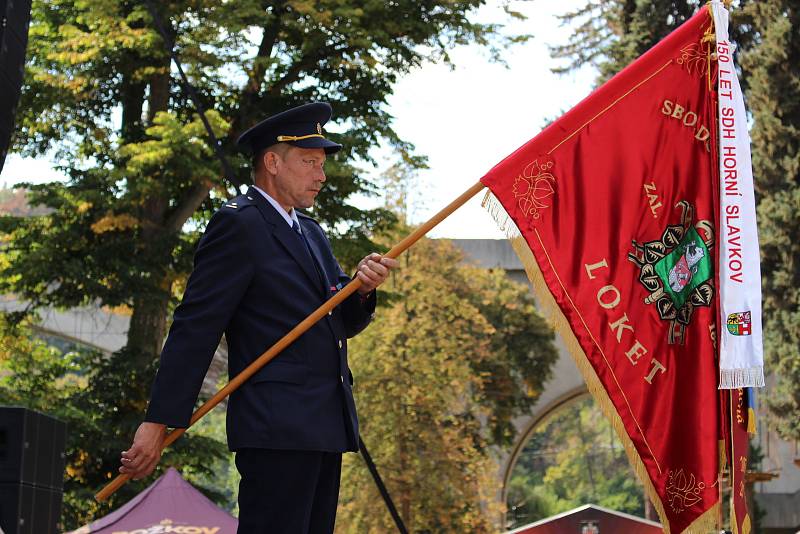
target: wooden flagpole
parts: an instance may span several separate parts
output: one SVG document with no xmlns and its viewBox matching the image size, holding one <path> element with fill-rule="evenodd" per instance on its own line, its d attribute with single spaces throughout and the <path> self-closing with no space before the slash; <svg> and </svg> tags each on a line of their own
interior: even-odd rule
<svg viewBox="0 0 800 534">
<path fill-rule="evenodd" d="M 291 330 L 240 373 L 232 379 L 210 399 L 194 412 L 189 422 L 189 428 L 206 414 L 288 346 L 360 287 L 362 282 L 357 277 Z M 387 252 L 384 257 L 396 258 L 432 229 L 479 192 L 486 186 L 479 181 Z M 94 496 L 97 501 L 103 502 L 127 482 L 131 477 L 126 474 L 120 474 Z M 178 439 L 187 429 L 177 428 L 169 432 L 165 438 L 162 450 Z"/>
</svg>

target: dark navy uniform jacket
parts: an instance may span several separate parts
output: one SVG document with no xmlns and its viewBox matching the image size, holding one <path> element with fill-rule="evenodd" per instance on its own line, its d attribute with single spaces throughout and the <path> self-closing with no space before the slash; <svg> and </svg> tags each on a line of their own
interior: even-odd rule
<svg viewBox="0 0 800 534">
<path fill-rule="evenodd" d="M 314 220 L 298 212 L 300 224 L 316 260 L 316 266 L 304 241 L 258 191 L 252 188 L 246 194 L 234 198 L 214 214 L 196 251 L 194 268 L 161 355 L 160 366 L 152 390 L 146 420 L 180 428 L 187 427 L 205 375 L 223 332 L 229 344 L 229 376 L 235 376 L 352 279 L 340 269 L 324 232 Z M 352 390 L 352 378 L 347 361 L 347 339 L 367 327 L 375 307 L 375 293 L 364 302 L 356 292 L 232 393 L 227 407 L 227 429 L 229 449 L 262 448 L 341 452 L 357 449 L 358 424 Z"/>
</svg>

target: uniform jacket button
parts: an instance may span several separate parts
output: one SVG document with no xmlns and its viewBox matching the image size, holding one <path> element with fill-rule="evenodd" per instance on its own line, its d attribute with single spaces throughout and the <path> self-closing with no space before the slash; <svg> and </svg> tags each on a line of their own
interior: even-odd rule
<svg viewBox="0 0 800 534">
<path fill-rule="evenodd" d="M 339 340 L 338 343 L 338 347 L 341 349 L 343 346 L 343 344 L 341 340 Z"/>
</svg>

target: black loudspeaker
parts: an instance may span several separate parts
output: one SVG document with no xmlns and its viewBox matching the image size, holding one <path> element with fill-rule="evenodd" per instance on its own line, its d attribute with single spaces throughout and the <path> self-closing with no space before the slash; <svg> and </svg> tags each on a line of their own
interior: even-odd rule
<svg viewBox="0 0 800 534">
<path fill-rule="evenodd" d="M 19 407 L 0 407 L 0 482 L 21 483 L 61 490 L 63 486 L 64 456 L 66 433 L 66 424 L 49 416 Z"/>
<path fill-rule="evenodd" d="M 66 425 L 55 418 L 20 407 L 0 407 L 0 526 L 5 534 L 18 533 L 44 534 L 57 533 L 56 526 L 60 516 L 65 460 Z"/>
<path fill-rule="evenodd" d="M 5 534 L 57 534 L 62 502 L 62 494 L 60 490 L 18 483 L 17 484 L 0 482 L 0 527 Z"/>
<path fill-rule="evenodd" d="M 0 0 L 0 172 L 4 164 L 14 126 L 14 120 L 24 73 L 24 66 L 31 9 L 31 0 Z"/>
</svg>

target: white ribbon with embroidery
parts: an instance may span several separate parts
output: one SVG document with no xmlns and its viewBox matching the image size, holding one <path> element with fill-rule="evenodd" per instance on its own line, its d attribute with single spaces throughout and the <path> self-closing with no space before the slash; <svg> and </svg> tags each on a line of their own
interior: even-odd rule
<svg viewBox="0 0 800 534">
<path fill-rule="evenodd" d="M 720 238 L 719 281 L 721 333 L 720 344 L 720 389 L 764 386 L 761 303 L 761 274 L 749 137 L 743 97 L 733 61 L 734 48 L 728 37 L 728 12 L 719 1 L 712 1 L 711 6 L 714 17 L 718 71 L 719 122 L 718 126 L 720 189 L 720 211 L 719 232 Z"/>
</svg>

